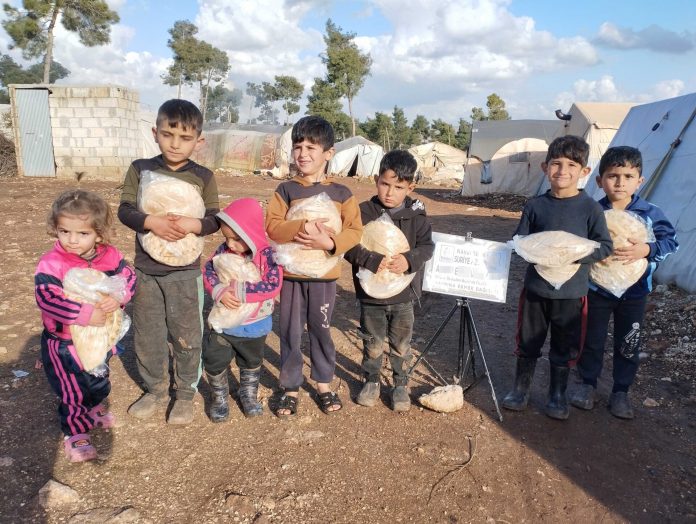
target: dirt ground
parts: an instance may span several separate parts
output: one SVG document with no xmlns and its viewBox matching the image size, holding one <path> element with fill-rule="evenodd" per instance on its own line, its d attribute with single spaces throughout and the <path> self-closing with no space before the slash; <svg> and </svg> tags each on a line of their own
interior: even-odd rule
<svg viewBox="0 0 696 524">
<path fill-rule="evenodd" d="M 696 386 L 695 382 L 696 298 L 669 286 L 651 296 L 645 358 L 632 393 L 637 418 L 623 422 L 607 413 L 611 360 L 607 359 L 599 406 L 591 413 L 572 409 L 568 422 L 553 421 L 542 414 L 548 380 L 548 361 L 544 357 L 537 368 L 529 410 L 523 413 L 503 412 L 504 420 L 498 421 L 487 380 L 481 380 L 466 393 L 464 409 L 452 414 L 439 414 L 417 407 L 404 415 L 391 412 L 384 392 L 382 405 L 364 409 L 353 401 L 359 390 L 361 347 L 356 333 L 358 313 L 346 263 L 341 277 L 332 329 L 338 353 L 335 387 L 345 402 L 343 411 L 327 417 L 318 409 L 310 381 L 301 393 L 298 417 L 281 422 L 267 410 L 261 418 L 246 420 L 234 404 L 230 423 L 212 425 L 207 416 L 209 390 L 204 380 L 195 401 L 195 421 L 185 429 L 167 426 L 164 409 L 147 422 L 128 418 L 127 407 L 141 395 L 131 339 L 127 339 L 124 356 L 111 360 L 113 390 L 108 402 L 121 424 L 111 431 L 94 431 L 100 460 L 81 465 L 69 464 L 63 456 L 55 400 L 41 369 L 36 369 L 41 323 L 33 296 L 33 272 L 37 259 L 52 243 L 45 233 L 45 215 L 55 194 L 78 183 L 64 180 L 3 179 L 2 202 L 4 231 L 0 310 L 0 467 L 0 522 L 254 522 L 258 523 L 393 522 L 696 522 Z M 509 240 L 519 216 L 521 201 L 503 198 L 464 200 L 447 188 L 418 187 L 435 231 L 501 241 Z M 473 300 L 470 305 L 499 402 L 512 383 L 516 306 L 525 264 L 513 257 L 506 305 Z M 421 351 L 454 304 L 453 297 L 426 293 L 417 314 L 413 348 Z M 218 178 L 222 203 L 244 195 L 267 201 L 278 182 L 258 176 Z M 456 373 L 458 322 L 456 314 L 426 359 L 445 378 Z M 279 358 L 278 336 L 269 334 L 261 393 L 266 405 L 277 386 Z M 36 494 L 51 478 L 77 491 L 73 501 L 43 509 Z M 437 384 L 428 368 L 419 364 L 410 383 L 414 400 Z M 116 209 L 119 193 L 117 183 L 82 180 L 81 186 L 101 193 Z M 134 235 L 119 223 L 114 243 L 132 260 Z M 362 201 L 372 194 L 374 186 L 349 179 L 346 183 Z M 205 255 L 221 240 L 217 234 L 207 241 Z M 482 373 L 481 357 L 476 353 L 476 372 Z"/>
</svg>

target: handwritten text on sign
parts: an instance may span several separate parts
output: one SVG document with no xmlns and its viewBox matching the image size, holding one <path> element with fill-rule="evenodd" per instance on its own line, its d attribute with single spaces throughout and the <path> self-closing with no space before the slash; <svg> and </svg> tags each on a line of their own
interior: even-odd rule
<svg viewBox="0 0 696 524">
<path fill-rule="evenodd" d="M 435 246 L 434 256 L 425 266 L 423 289 L 431 292 L 503 303 L 506 301 L 506 296 L 511 255 L 511 249 L 503 243 L 473 238 L 467 241 L 464 237 L 434 232 L 432 236 Z"/>
</svg>

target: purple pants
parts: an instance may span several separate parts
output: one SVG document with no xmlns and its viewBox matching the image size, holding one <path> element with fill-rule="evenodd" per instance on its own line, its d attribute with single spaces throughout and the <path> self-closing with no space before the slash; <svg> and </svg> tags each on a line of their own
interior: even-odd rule
<svg viewBox="0 0 696 524">
<path fill-rule="evenodd" d="M 280 386 L 288 390 L 296 390 L 303 384 L 303 358 L 301 348 L 301 340 L 306 324 L 309 337 L 309 349 L 311 368 L 310 378 L 320 383 L 328 383 L 333 380 L 335 367 L 335 348 L 330 332 L 330 326 L 336 295 L 336 281 L 325 282 L 309 281 L 296 281 L 284 280 L 280 295 L 280 320 L 279 324 L 280 336 Z"/>
</svg>

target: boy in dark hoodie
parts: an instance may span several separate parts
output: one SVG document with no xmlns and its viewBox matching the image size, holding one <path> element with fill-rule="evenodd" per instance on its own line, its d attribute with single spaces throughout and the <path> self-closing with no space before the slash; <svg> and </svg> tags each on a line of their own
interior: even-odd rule
<svg viewBox="0 0 696 524">
<path fill-rule="evenodd" d="M 413 301 L 420 298 L 424 264 L 432 257 L 434 249 L 431 226 L 427 218 L 423 203 L 408 196 L 415 187 L 415 175 L 417 164 L 411 153 L 401 150 L 392 150 L 385 155 L 380 164 L 379 175 L 375 177 L 377 196 L 360 204 L 362 223 L 366 224 L 377 219 L 384 213 L 388 213 L 393 222 L 405 234 L 411 250 L 387 259 L 384 255 L 368 250 L 360 244 L 348 251 L 344 257 L 351 263 L 355 290 L 361 306 L 360 328 L 365 337 L 362 365 L 365 377 L 365 383 L 357 398 L 359 404 L 369 407 L 374 406 L 380 396 L 380 371 L 382 366 L 384 341 L 389 340 L 389 356 L 393 372 L 393 388 L 391 396 L 391 406 L 394 411 L 407 411 L 410 407 L 407 370 L 411 357 L 411 342 L 414 320 Z M 409 287 L 392 297 L 384 299 L 373 298 L 364 291 L 356 274 L 362 266 L 372 272 L 389 271 L 399 274 L 417 273 Z"/>
<path fill-rule="evenodd" d="M 262 407 L 257 399 L 257 395 L 266 336 L 272 330 L 272 315 L 275 297 L 279 294 L 282 284 L 282 268 L 276 264 L 265 232 L 263 211 L 258 201 L 252 198 L 243 198 L 233 202 L 216 215 L 225 239 L 206 262 L 203 271 L 205 289 L 216 303 L 231 309 L 239 308 L 242 303 L 255 303 L 257 307 L 247 320 L 240 326 L 222 330 L 221 334 L 211 330 L 204 342 L 203 351 L 203 361 L 207 378 L 213 392 L 213 400 L 210 411 L 212 422 L 223 422 L 229 418 L 228 398 L 229 394 L 228 372 L 231 361 L 235 358 L 240 371 L 239 401 L 246 417 L 262 415 Z M 217 274 L 213 262 L 214 256 L 231 253 L 247 257 L 258 268 L 261 279 L 254 283 L 240 281 L 223 284 Z"/>
</svg>

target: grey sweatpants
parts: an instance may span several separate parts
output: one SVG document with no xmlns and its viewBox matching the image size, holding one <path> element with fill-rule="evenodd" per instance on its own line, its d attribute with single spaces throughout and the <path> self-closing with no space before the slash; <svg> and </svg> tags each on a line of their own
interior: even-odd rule
<svg viewBox="0 0 696 524">
<path fill-rule="evenodd" d="M 279 321 L 281 366 L 280 373 L 280 384 L 284 389 L 295 390 L 303 384 L 303 358 L 301 350 L 301 338 L 306 324 L 309 337 L 309 349 L 311 368 L 310 378 L 320 383 L 330 383 L 333 379 L 336 359 L 335 348 L 330 332 L 330 326 L 336 295 L 336 281 L 325 282 L 309 281 L 296 281 L 284 280 L 280 295 L 280 317 Z"/>
<path fill-rule="evenodd" d="M 203 286 L 201 271 L 194 270 L 176 271 L 164 276 L 147 275 L 136 269 L 137 283 L 134 299 L 133 318 L 135 350 L 138 370 L 145 386 L 145 391 L 162 397 L 168 394 L 169 386 L 168 364 L 170 351 L 167 343 L 169 335 L 173 349 L 175 398 L 185 400 L 193 400 L 201 375 Z"/>
</svg>

